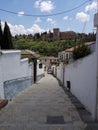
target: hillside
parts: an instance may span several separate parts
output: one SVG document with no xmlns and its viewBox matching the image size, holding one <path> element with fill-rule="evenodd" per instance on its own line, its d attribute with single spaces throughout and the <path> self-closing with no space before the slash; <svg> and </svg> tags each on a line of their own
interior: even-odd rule
<svg viewBox="0 0 98 130">
<path fill-rule="evenodd" d="M 13 37 L 13 42 L 15 50 L 16 49 L 28 49 L 36 52 L 40 54 L 40 55 L 51 56 L 56 56 L 59 54 L 57 53 L 66 49 L 80 44 L 87 41 L 93 41 L 95 40 L 95 36 L 94 34 L 85 36 L 84 38 L 80 38 L 84 36 L 85 35 L 78 34 L 78 38 L 73 40 L 67 40 L 53 41 L 55 42 L 51 41 L 52 42 L 46 41 L 42 41 L 39 39 L 35 39 L 32 37 L 24 35 L 21 35 Z"/>
</svg>

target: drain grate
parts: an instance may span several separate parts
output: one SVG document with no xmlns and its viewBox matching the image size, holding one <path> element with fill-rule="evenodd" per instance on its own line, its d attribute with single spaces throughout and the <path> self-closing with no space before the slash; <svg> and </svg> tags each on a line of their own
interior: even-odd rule
<svg viewBox="0 0 98 130">
<path fill-rule="evenodd" d="M 64 117 L 62 116 L 47 116 L 47 124 L 65 124 Z"/>
</svg>

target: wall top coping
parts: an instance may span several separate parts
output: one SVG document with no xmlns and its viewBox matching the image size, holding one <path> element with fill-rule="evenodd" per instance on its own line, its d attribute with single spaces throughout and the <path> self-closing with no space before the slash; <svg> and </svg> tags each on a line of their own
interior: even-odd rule
<svg viewBox="0 0 98 130">
<path fill-rule="evenodd" d="M 20 55 L 21 51 L 19 50 L 1 50 L 2 54 L 12 54 L 13 53 L 14 54 L 19 53 Z"/>
<path fill-rule="evenodd" d="M 28 61 L 28 58 L 23 58 L 25 59 L 21 59 L 21 63 L 22 62 Z"/>
</svg>

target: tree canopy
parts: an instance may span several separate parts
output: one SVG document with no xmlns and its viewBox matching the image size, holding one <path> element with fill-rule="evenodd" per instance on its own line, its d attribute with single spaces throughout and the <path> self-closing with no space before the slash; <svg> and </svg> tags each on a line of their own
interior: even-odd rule
<svg viewBox="0 0 98 130">
<path fill-rule="evenodd" d="M 23 36 L 25 35 L 18 35 L 14 37 L 13 38 L 13 44 L 15 49 L 28 49 L 36 52 L 40 54 L 40 55 L 51 56 L 58 56 L 58 52 L 63 51 L 69 48 L 77 46 L 85 42 L 91 41 L 95 41 L 96 39 L 96 34 L 93 33 L 89 34 L 83 34 L 77 33 L 77 39 L 71 40 L 70 39 L 68 40 L 52 41 L 43 41 L 40 39 L 40 35 L 38 34 L 33 35 L 31 34 Z"/>
<path fill-rule="evenodd" d="M 0 43 L 1 49 L 13 49 L 12 37 L 9 26 L 8 26 L 7 22 L 5 22 L 4 31 L 2 32 L 1 22 L 0 25 Z"/>
<path fill-rule="evenodd" d="M 83 45 L 80 45 L 74 48 L 73 55 L 73 59 L 76 60 L 80 58 L 84 57 L 90 54 L 91 52 L 90 48 L 88 48 L 85 44 L 81 44 Z"/>
</svg>

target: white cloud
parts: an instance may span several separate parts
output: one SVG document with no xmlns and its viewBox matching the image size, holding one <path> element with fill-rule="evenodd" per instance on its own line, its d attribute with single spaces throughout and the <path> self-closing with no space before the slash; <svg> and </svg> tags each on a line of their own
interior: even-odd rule
<svg viewBox="0 0 98 130">
<path fill-rule="evenodd" d="M 47 1 L 43 0 L 45 1 L 41 0 L 37 0 L 35 3 L 35 7 L 40 9 L 41 12 L 51 12 L 54 8 L 54 3 L 50 0 L 45 0 Z"/>
<path fill-rule="evenodd" d="M 68 26 L 67 31 L 71 31 L 71 28 L 69 27 Z"/>
<path fill-rule="evenodd" d="M 40 6 L 41 12 L 51 12 L 54 8 L 53 3 L 50 1 L 45 1 L 41 2 Z"/>
<path fill-rule="evenodd" d="M 73 19 L 71 17 L 65 16 L 64 15 L 63 20 L 67 21 L 67 20 L 71 21 Z"/>
<path fill-rule="evenodd" d="M 76 19 L 82 22 L 89 21 L 90 16 L 87 14 L 83 12 L 78 13 L 76 15 Z"/>
<path fill-rule="evenodd" d="M 86 12 L 92 10 L 93 9 L 97 9 L 97 2 L 93 1 L 95 2 L 93 2 L 89 5 L 86 6 L 85 9 Z"/>
<path fill-rule="evenodd" d="M 2 20 L 1 23 L 2 27 L 1 25 L 2 29 L 4 29 L 4 26 L 5 24 Z"/>
<path fill-rule="evenodd" d="M 38 8 L 39 8 L 40 4 L 40 2 L 43 0 L 36 0 L 35 3 L 35 7 Z"/>
<path fill-rule="evenodd" d="M 18 34 L 18 35 L 21 34 L 26 34 L 27 31 L 26 30 L 24 26 L 22 25 L 13 25 L 8 23 L 9 26 L 12 34 L 14 36 Z"/>
<path fill-rule="evenodd" d="M 23 16 L 24 14 L 24 12 L 22 11 L 20 12 L 18 12 L 18 16 Z"/>
<path fill-rule="evenodd" d="M 40 28 L 40 26 L 36 24 L 33 24 L 33 26 L 29 28 L 26 29 L 23 25 L 12 25 L 11 23 L 7 23 L 10 29 L 12 36 L 23 34 L 31 34 L 40 33 L 46 31 L 44 29 Z M 2 28 L 3 30 L 4 28 L 5 23 L 2 21 L 1 20 Z"/>
<path fill-rule="evenodd" d="M 64 20 L 68 20 L 68 16 L 64 16 L 63 19 Z"/>
<path fill-rule="evenodd" d="M 15 36 L 17 34 L 26 34 L 26 30 L 23 25 L 13 25 L 9 23 L 7 23 L 10 29 L 12 35 Z M 2 20 L 1 25 L 2 23 L 2 29 L 4 29 L 5 24 Z"/>
<path fill-rule="evenodd" d="M 56 21 L 52 20 L 54 19 L 48 18 L 47 17 L 47 22 L 48 22 L 53 25 L 56 25 Z"/>
<path fill-rule="evenodd" d="M 10 29 L 12 36 L 23 34 L 32 34 L 44 32 L 45 30 L 39 27 L 39 25 L 35 24 L 33 24 L 33 26 L 29 28 L 26 29 L 23 25 L 13 25 L 9 23 L 8 24 L 8 25 Z M 2 27 L 3 30 L 4 28 L 4 23 L 5 22 L 1 21 Z"/>
<path fill-rule="evenodd" d="M 37 23 L 41 22 L 41 20 L 38 16 L 35 21 L 35 23 Z"/>
<path fill-rule="evenodd" d="M 45 30 L 40 28 L 37 24 L 33 24 L 33 26 L 31 28 L 27 29 L 27 34 L 31 34 L 44 32 Z"/>
</svg>

